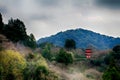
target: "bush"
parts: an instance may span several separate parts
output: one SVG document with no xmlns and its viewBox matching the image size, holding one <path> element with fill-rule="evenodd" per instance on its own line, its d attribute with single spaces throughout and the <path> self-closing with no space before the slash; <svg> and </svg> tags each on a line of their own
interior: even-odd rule
<svg viewBox="0 0 120 80">
<path fill-rule="evenodd" d="M 100 66 L 104 63 L 104 59 L 100 58 L 92 60 L 91 59 L 90 63 L 95 66 Z"/>
<path fill-rule="evenodd" d="M 65 50 L 61 49 L 58 54 L 56 58 L 56 61 L 62 63 L 66 64 L 67 65 L 73 63 L 74 57 L 73 58 L 73 53 L 71 52 L 66 52 Z"/>
<path fill-rule="evenodd" d="M 0 51 L 0 76 L 1 80 L 23 80 L 23 78 L 22 75 L 23 77 L 22 72 L 23 70 L 26 66 L 26 62 L 22 55 L 18 52 L 17 51 L 9 50 L 3 50 L 5 51 Z"/>
<path fill-rule="evenodd" d="M 51 52 L 51 44 L 46 44 L 42 52 L 42 56 L 47 59 L 51 61 L 53 56 Z"/>
<path fill-rule="evenodd" d="M 27 61 L 27 66 L 24 70 L 23 72 L 24 76 L 24 80 L 58 80 L 58 76 L 54 75 L 56 74 L 51 73 L 51 71 L 49 69 L 47 64 L 45 60 L 41 55 L 37 54 L 32 61 L 28 62 Z"/>
<path fill-rule="evenodd" d="M 104 80 L 120 80 L 120 73 L 114 62 L 111 62 L 108 68 L 104 73 L 102 77 L 103 79 Z"/>
<path fill-rule="evenodd" d="M 104 58 L 104 61 L 106 65 L 109 65 L 110 63 L 110 59 L 111 61 L 112 55 L 111 54 L 107 54 Z"/>
<path fill-rule="evenodd" d="M 45 48 L 42 52 L 42 56 L 45 58 L 49 60 L 51 60 L 52 56 L 52 54 L 51 54 L 49 49 Z"/>
<path fill-rule="evenodd" d="M 35 55 L 33 53 L 29 53 L 26 58 L 28 59 L 26 60 L 31 60 L 35 58 Z"/>
<path fill-rule="evenodd" d="M 120 80 L 120 68 L 119 70 L 120 66 L 119 64 L 120 56 L 120 45 L 114 47 L 112 52 L 109 54 L 107 59 L 106 58 L 105 61 L 107 60 L 108 61 L 108 69 L 104 72 L 102 77 L 103 79 L 104 80 Z"/>
<path fill-rule="evenodd" d="M 24 76 L 24 80 L 42 80 L 40 79 L 44 80 L 45 78 L 45 77 L 49 71 L 47 67 L 43 65 L 44 66 L 40 65 L 36 65 L 38 64 L 34 62 L 29 62 L 27 66 L 24 70 L 23 72 Z"/>
</svg>

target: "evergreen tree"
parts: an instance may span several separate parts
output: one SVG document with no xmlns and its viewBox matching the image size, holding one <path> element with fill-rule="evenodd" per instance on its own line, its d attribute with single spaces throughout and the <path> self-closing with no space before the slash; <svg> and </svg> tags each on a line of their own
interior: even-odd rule
<svg viewBox="0 0 120 80">
<path fill-rule="evenodd" d="M 25 40 L 21 41 L 24 45 L 29 47 L 33 49 L 34 49 L 38 46 L 37 45 L 35 38 L 33 34 L 30 34 L 30 36 L 27 36 Z"/>
<path fill-rule="evenodd" d="M 114 47 L 112 52 L 109 54 L 108 59 L 108 64 L 109 62 L 108 69 L 104 72 L 103 76 L 103 80 L 120 80 L 120 45 L 118 45 Z"/>
<path fill-rule="evenodd" d="M 113 49 L 114 52 L 119 53 L 120 53 L 120 45 L 116 45 Z"/>
<path fill-rule="evenodd" d="M 47 59 L 51 61 L 52 59 L 51 46 L 51 44 L 46 44 L 42 52 L 42 56 Z"/>
<path fill-rule="evenodd" d="M 66 39 L 64 47 L 68 49 L 75 49 L 76 48 L 76 44 L 74 40 L 72 39 Z"/>
<path fill-rule="evenodd" d="M 102 77 L 103 79 L 104 80 L 120 80 L 120 70 L 119 72 L 118 68 L 115 63 L 114 59 L 112 57 L 110 64 L 108 68 L 104 73 Z"/>
<path fill-rule="evenodd" d="M 26 29 L 24 23 L 18 19 L 12 20 L 14 19 L 11 19 L 8 21 L 8 25 L 5 26 L 4 32 L 5 36 L 8 36 L 6 37 L 14 42 L 17 42 L 23 40 L 25 40 L 27 36 L 26 31 Z"/>
<path fill-rule="evenodd" d="M 4 32 L 3 31 L 3 29 L 4 25 L 2 21 L 2 16 L 0 12 L 0 33 Z"/>
</svg>

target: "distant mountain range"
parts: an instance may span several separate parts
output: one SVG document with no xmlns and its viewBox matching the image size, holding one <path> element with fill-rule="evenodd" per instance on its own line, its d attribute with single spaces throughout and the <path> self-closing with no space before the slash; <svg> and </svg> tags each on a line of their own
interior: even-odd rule
<svg viewBox="0 0 120 80">
<path fill-rule="evenodd" d="M 69 30 L 62 32 L 60 32 L 55 35 L 53 35 L 49 37 L 42 38 L 37 41 L 38 44 L 44 43 L 46 42 L 51 43 L 55 45 L 60 47 L 64 47 L 65 40 L 67 39 L 71 39 L 75 40 L 76 44 L 76 47 L 79 48 L 87 48 L 89 46 L 95 47 L 97 49 L 110 49 L 114 47 L 115 45 L 120 44 L 120 38 L 116 38 L 104 35 L 98 34 L 100 33 L 95 33 L 95 32 L 83 29 L 76 29 L 74 30 Z"/>
</svg>

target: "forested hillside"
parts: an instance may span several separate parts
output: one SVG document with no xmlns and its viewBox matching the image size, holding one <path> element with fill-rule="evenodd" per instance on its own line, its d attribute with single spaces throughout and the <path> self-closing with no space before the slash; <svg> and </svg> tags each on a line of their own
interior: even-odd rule
<svg viewBox="0 0 120 80">
<path fill-rule="evenodd" d="M 55 35 L 53 35 L 49 37 L 43 38 L 38 40 L 37 43 L 39 44 L 43 43 L 48 42 L 60 47 L 63 47 L 66 39 L 73 39 L 76 43 L 76 47 L 79 48 L 84 48 L 84 49 L 88 47 L 89 46 L 95 47 L 97 49 L 105 49 L 103 50 L 108 49 L 110 49 L 114 47 L 115 45 L 120 44 L 120 38 L 116 38 L 104 35 L 102 35 L 98 33 L 93 32 L 88 30 L 80 29 L 76 29 L 74 30 L 69 30 L 62 32 L 60 32 Z"/>
</svg>

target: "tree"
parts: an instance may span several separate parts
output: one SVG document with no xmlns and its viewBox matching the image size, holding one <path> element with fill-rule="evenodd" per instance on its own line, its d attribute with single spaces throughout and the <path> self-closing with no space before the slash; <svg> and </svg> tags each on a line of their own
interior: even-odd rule
<svg viewBox="0 0 120 80">
<path fill-rule="evenodd" d="M 42 56 L 45 58 L 49 60 L 52 60 L 51 48 L 50 44 L 46 44 L 42 52 Z"/>
<path fill-rule="evenodd" d="M 104 80 L 120 80 L 120 73 L 117 66 L 116 65 L 114 59 L 112 57 L 111 62 L 108 68 L 104 73 L 102 77 L 103 79 Z"/>
<path fill-rule="evenodd" d="M 76 44 L 74 40 L 72 39 L 66 39 L 64 47 L 68 49 L 75 49 L 76 48 Z"/>
<path fill-rule="evenodd" d="M 8 22 L 8 25 L 5 26 L 4 31 L 5 36 L 9 39 L 14 42 L 16 42 L 20 41 L 25 40 L 27 35 L 25 26 L 23 22 L 18 19 L 12 20 L 14 19 L 10 19 Z"/>
<path fill-rule="evenodd" d="M 35 49 L 37 46 L 37 44 L 34 36 L 31 32 L 30 36 L 27 36 L 25 40 L 21 41 L 24 45 L 30 47 L 30 48 Z"/>
<path fill-rule="evenodd" d="M 61 49 L 58 54 L 56 58 L 56 61 L 62 63 L 64 63 L 66 65 L 73 63 L 74 57 L 73 58 L 73 53 L 71 52 L 67 52 L 63 49 Z"/>
<path fill-rule="evenodd" d="M 0 33 L 4 32 L 3 31 L 3 29 L 4 25 L 2 21 L 2 16 L 0 12 Z"/>
<path fill-rule="evenodd" d="M 108 66 L 107 70 L 104 72 L 103 76 L 103 80 L 120 80 L 120 46 L 118 45 L 114 47 L 112 52 L 109 54 L 107 58 Z"/>
<path fill-rule="evenodd" d="M 116 45 L 113 49 L 114 52 L 119 53 L 120 53 L 120 45 Z"/>
<path fill-rule="evenodd" d="M 113 48 L 113 52 L 112 55 L 115 59 L 120 60 L 120 45 L 118 45 Z"/>
</svg>

